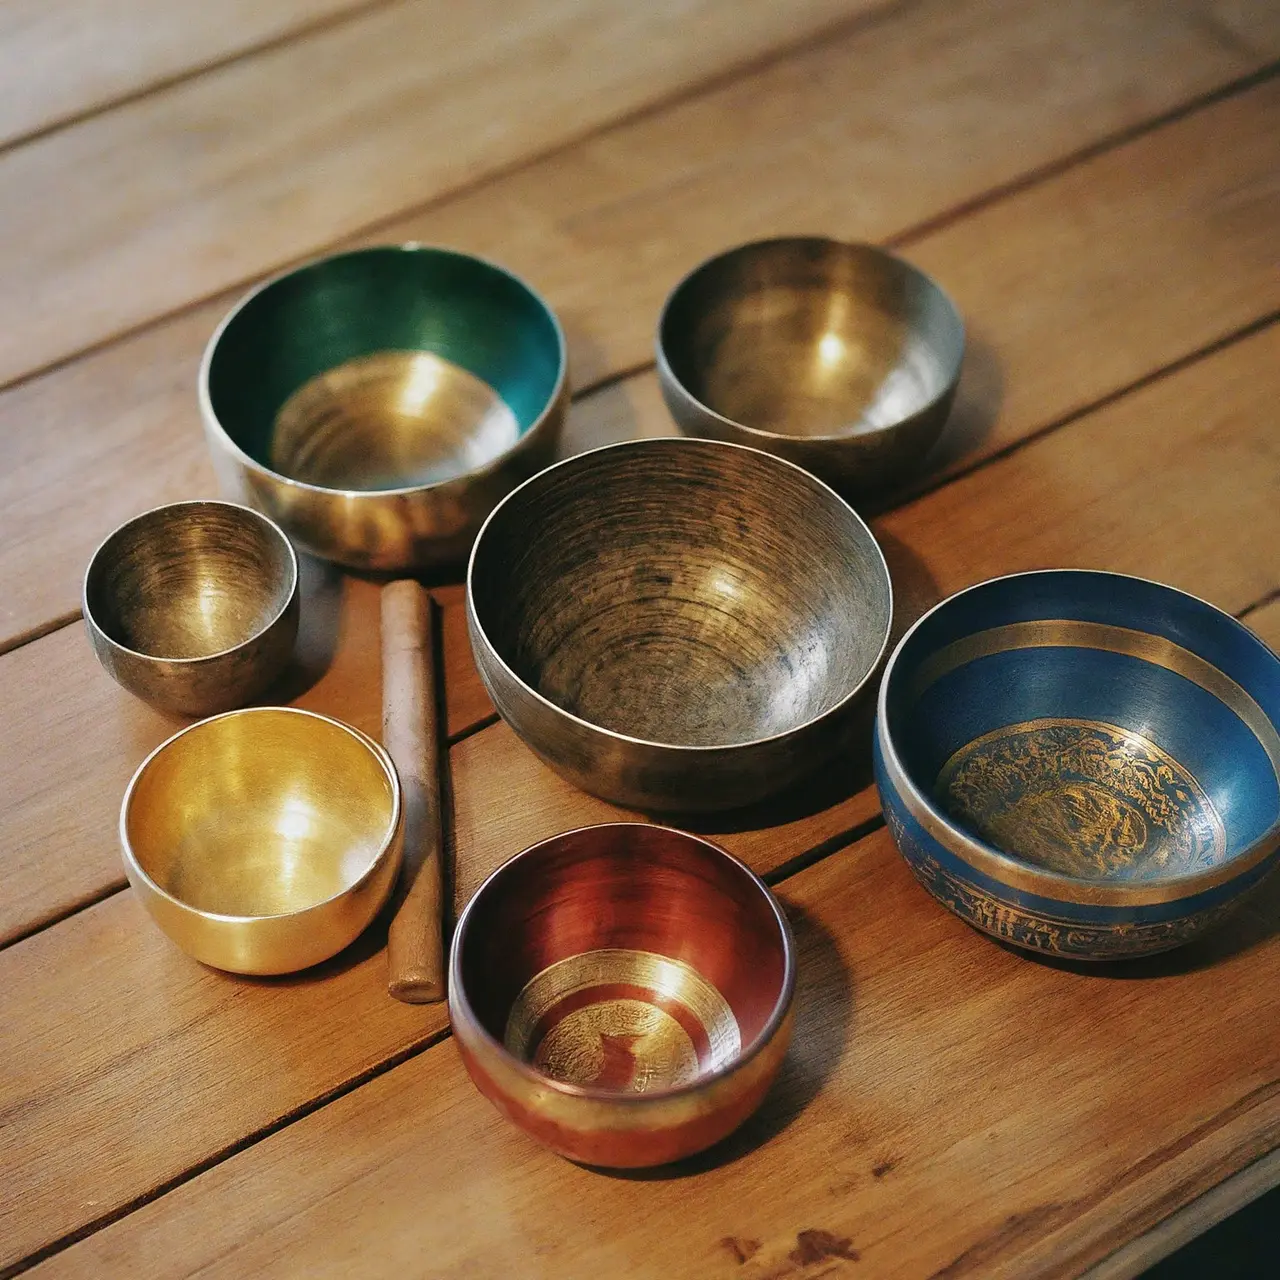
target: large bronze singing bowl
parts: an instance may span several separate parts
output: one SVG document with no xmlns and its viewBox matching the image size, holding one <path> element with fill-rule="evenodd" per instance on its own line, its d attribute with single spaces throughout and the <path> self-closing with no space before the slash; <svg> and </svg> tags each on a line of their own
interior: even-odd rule
<svg viewBox="0 0 1280 1280">
<path fill-rule="evenodd" d="M 964 350 L 964 323 L 950 299 L 925 273 L 878 247 L 814 238 L 783 238 L 743 245 L 703 263 L 676 286 L 663 308 L 657 335 L 657 364 L 666 405 L 684 432 L 750 445 L 789 458 L 845 492 L 866 495 L 893 486 L 919 467 L 943 429 L 955 394 Z"/>
<path fill-rule="evenodd" d="M 250 708 L 198 722 L 166 741 L 143 762 L 126 790 L 120 817 L 120 835 L 127 878 L 160 928 L 183 950 L 212 967 L 248 974 L 275 974 L 307 968 L 339 952 L 366 928 L 386 900 L 399 869 L 401 857 L 401 793 L 395 770 L 383 749 L 359 731 L 327 717 L 293 708 Z"/>
<path fill-rule="evenodd" d="M 562 462 L 527 482 L 498 506 L 476 540 L 468 572 L 468 623 L 477 666 L 498 711 L 535 752 L 578 786 L 620 804 L 655 811 L 716 810 L 762 799 L 817 769 L 845 743 L 852 705 L 885 651 L 892 610 L 889 575 L 879 547 L 859 516 L 825 484 L 772 455 L 719 442 L 676 438 L 617 444 Z"/>
<path fill-rule="evenodd" d="M 360 570 L 401 572 L 464 559 L 478 527 L 500 497 L 552 459 L 567 400 L 566 347 L 552 310 L 525 283 L 494 264 L 450 250 L 408 245 L 365 249 L 325 258 L 277 277 L 248 295 L 225 319 L 208 345 L 200 371 L 199 390 L 205 433 L 224 490 L 277 518 L 304 550 Z"/>
<path fill-rule="evenodd" d="M 192 500 L 158 508 L 131 519 L 106 538 L 92 557 L 83 584 L 82 607 L 90 642 L 103 667 L 128 691 L 163 710 L 192 715 L 207 715 L 241 706 L 261 693 L 286 666 L 295 644 L 299 615 L 297 558 L 284 532 L 258 512 L 231 503 Z"/>
<path fill-rule="evenodd" d="M 667 828 L 623 823 L 579 829 L 536 845 L 507 862 L 480 887 L 458 921 L 450 957 L 449 1008 L 456 1041 L 474 1083 L 505 1116 L 561 1155 L 595 1166 L 636 1167 L 667 1163 L 706 1148 L 732 1132 L 756 1109 L 781 1065 L 789 1041 L 795 972 L 792 937 L 785 918 L 766 886 L 740 862 L 704 840 Z"/>
</svg>

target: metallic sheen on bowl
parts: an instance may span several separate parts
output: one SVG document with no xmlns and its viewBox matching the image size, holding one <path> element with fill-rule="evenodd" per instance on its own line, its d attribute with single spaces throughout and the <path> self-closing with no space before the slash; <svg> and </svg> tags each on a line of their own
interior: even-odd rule
<svg viewBox="0 0 1280 1280">
<path fill-rule="evenodd" d="M 677 285 L 664 304 L 657 332 L 657 364 L 665 403 L 683 432 L 761 448 L 795 462 L 847 494 L 870 496 L 891 487 L 919 469 L 945 425 L 958 383 L 965 343 L 963 321 L 949 297 L 930 277 L 901 258 L 875 246 L 813 237 L 789 237 L 744 244 L 702 263 Z"/>
<path fill-rule="evenodd" d="M 263 692 L 284 669 L 293 653 L 299 621 L 298 563 L 290 541 L 272 521 L 245 506 L 215 501 L 185 501 L 157 508 L 131 519 L 108 536 L 92 556 L 83 583 L 82 609 L 90 641 L 102 666 L 125 689 L 160 709 L 201 717 L 241 706 Z"/>
<path fill-rule="evenodd" d="M 707 1148 L 728 1135 L 755 1111 L 782 1063 L 790 1036 L 795 978 L 794 943 L 785 916 L 766 886 L 745 866 L 707 840 L 640 822 L 586 827 L 553 837 L 515 856 L 486 879 L 458 919 L 450 956 L 449 1009 L 456 1043 L 475 1085 L 505 1116 L 552 1150 L 584 1164 L 623 1168 L 665 1164 Z"/>
<path fill-rule="evenodd" d="M 1195 597 L 1149 581 L 1103 572 L 1060 570 L 1012 575 L 969 588 L 938 605 L 905 635 L 887 664 L 878 706 L 874 768 L 886 818 L 904 858 L 935 899 L 980 930 L 1029 950 L 1090 961 L 1143 956 L 1187 943 L 1221 921 L 1280 861 L 1280 659 L 1236 620 Z"/>
<path fill-rule="evenodd" d="M 488 261 L 447 249 L 406 245 L 369 248 L 330 256 L 280 275 L 251 292 L 223 321 L 207 346 L 199 377 L 199 395 L 206 437 L 223 490 L 277 518 L 304 550 L 358 570 L 397 572 L 462 561 L 480 524 L 501 496 L 552 459 L 568 398 L 565 340 L 549 306 L 523 281 Z"/>
<path fill-rule="evenodd" d="M 468 572 L 468 621 L 475 662 L 497 710 L 531 749 L 576 785 L 617 803 L 648 811 L 716 811 L 760 800 L 810 774 L 847 745 L 854 704 L 886 650 L 892 611 L 889 571 L 873 535 L 851 507 L 828 487 L 793 465 L 768 454 L 714 441 L 673 438 L 615 444 L 559 463 L 527 482 L 497 507 L 476 540 Z"/>
<path fill-rule="evenodd" d="M 170 738 L 147 757 L 130 782 L 121 808 L 120 835 L 127 878 L 158 926 L 184 951 L 211 967 L 246 974 L 280 974 L 310 967 L 341 951 L 367 927 L 389 896 L 401 862 L 401 792 L 395 769 L 384 750 L 364 734 L 338 721 L 301 709 L 264 707 L 236 711 L 198 722 Z"/>
</svg>

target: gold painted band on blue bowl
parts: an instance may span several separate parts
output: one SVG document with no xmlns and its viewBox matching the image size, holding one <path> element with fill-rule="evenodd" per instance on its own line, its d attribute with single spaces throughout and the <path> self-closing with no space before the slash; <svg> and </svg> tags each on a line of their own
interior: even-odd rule
<svg viewBox="0 0 1280 1280">
<path fill-rule="evenodd" d="M 1019 649 L 1061 647 L 1093 649 L 1138 658 L 1184 677 L 1223 703 L 1251 730 L 1269 759 L 1280 788 L 1280 736 L 1261 707 L 1242 686 L 1204 658 L 1164 637 L 1114 625 L 1068 619 L 1045 619 L 997 626 L 968 635 L 941 648 L 919 665 L 910 682 L 908 695 L 913 702 L 945 675 L 979 658 Z"/>
</svg>

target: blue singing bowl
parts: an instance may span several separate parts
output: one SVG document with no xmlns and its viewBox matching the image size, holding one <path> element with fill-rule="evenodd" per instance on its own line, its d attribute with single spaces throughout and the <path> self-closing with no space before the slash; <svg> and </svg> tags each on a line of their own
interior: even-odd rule
<svg viewBox="0 0 1280 1280">
<path fill-rule="evenodd" d="M 950 597 L 915 623 L 888 662 L 880 691 L 874 747 L 876 779 L 888 825 L 913 874 L 938 901 L 979 930 L 1027 950 L 1083 960 L 1108 960 L 1152 954 L 1186 943 L 1217 924 L 1280 860 L 1280 659 L 1236 620 L 1200 600 L 1156 583 L 1111 573 L 1065 570 L 1019 574 L 989 581 Z"/>
</svg>

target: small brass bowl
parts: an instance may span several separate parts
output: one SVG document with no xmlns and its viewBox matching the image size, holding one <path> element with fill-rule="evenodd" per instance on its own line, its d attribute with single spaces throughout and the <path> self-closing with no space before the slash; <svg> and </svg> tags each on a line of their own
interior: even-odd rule
<svg viewBox="0 0 1280 1280">
<path fill-rule="evenodd" d="M 618 803 L 648 811 L 712 811 L 761 800 L 811 773 L 847 744 L 853 706 L 886 649 L 892 610 L 889 570 L 868 527 L 838 495 L 806 472 L 769 454 L 714 441 L 675 438 L 633 441 L 605 447 L 555 465 L 515 490 L 494 512 L 476 540 L 468 572 L 468 619 L 475 662 L 498 711 L 533 750 L 576 785 Z"/>
<path fill-rule="evenodd" d="M 401 790 L 395 768 L 382 748 L 362 733 L 338 721 L 301 709 L 266 707 L 231 712 L 191 725 L 164 742 L 142 763 L 127 788 L 121 809 L 120 835 L 127 878 L 160 928 L 184 951 L 209 966 L 244 974 L 281 974 L 310 967 L 341 951 L 369 925 L 390 894 L 401 862 Z"/>
<path fill-rule="evenodd" d="M 450 956 L 449 1008 L 455 1038 L 473 1082 L 503 1114 L 553 1151 L 584 1164 L 619 1168 L 661 1165 L 707 1148 L 731 1133 L 757 1108 L 782 1063 L 789 1039 L 795 978 L 794 944 L 786 918 L 764 883 L 723 849 L 680 831 L 638 823 L 618 823 L 585 828 L 553 837 L 520 853 L 488 877 L 458 919 Z"/>
<path fill-rule="evenodd" d="M 790 459 L 846 493 L 864 495 L 893 486 L 919 467 L 943 429 L 956 392 L 964 350 L 964 324 L 953 302 L 933 280 L 909 263 L 875 246 L 796 236 L 742 245 L 703 263 L 677 285 L 664 304 L 657 332 L 657 363 L 664 400 L 682 431 L 757 447 Z"/>
<path fill-rule="evenodd" d="M 205 434 L 224 491 L 270 514 L 309 552 L 355 569 L 398 572 L 463 560 L 481 521 L 507 491 L 551 460 L 568 398 L 565 337 L 553 312 L 528 285 L 493 263 L 446 249 L 407 245 L 369 248 L 327 257 L 276 277 L 252 292 L 226 317 L 208 344 L 200 370 L 199 391 Z"/>
<path fill-rule="evenodd" d="M 1060 570 L 1011 575 L 959 592 L 925 615 L 902 639 L 887 665 L 879 699 L 875 745 L 876 777 L 887 822 L 908 865 L 933 897 L 976 928 L 1022 948 L 1082 961 L 1145 956 L 1189 942 L 1220 922 L 1280 861 L 1280 659 L 1235 619 L 1180 591 L 1144 580 L 1103 572 Z"/>
<path fill-rule="evenodd" d="M 295 643 L 299 619 L 298 562 L 289 540 L 275 524 L 256 511 L 224 501 L 185 501 L 157 508 L 131 519 L 107 537 L 92 556 L 83 583 L 82 608 L 91 644 L 101 664 L 125 689 L 160 709 L 202 717 L 241 706 L 263 692 L 287 665 Z"/>
</svg>

